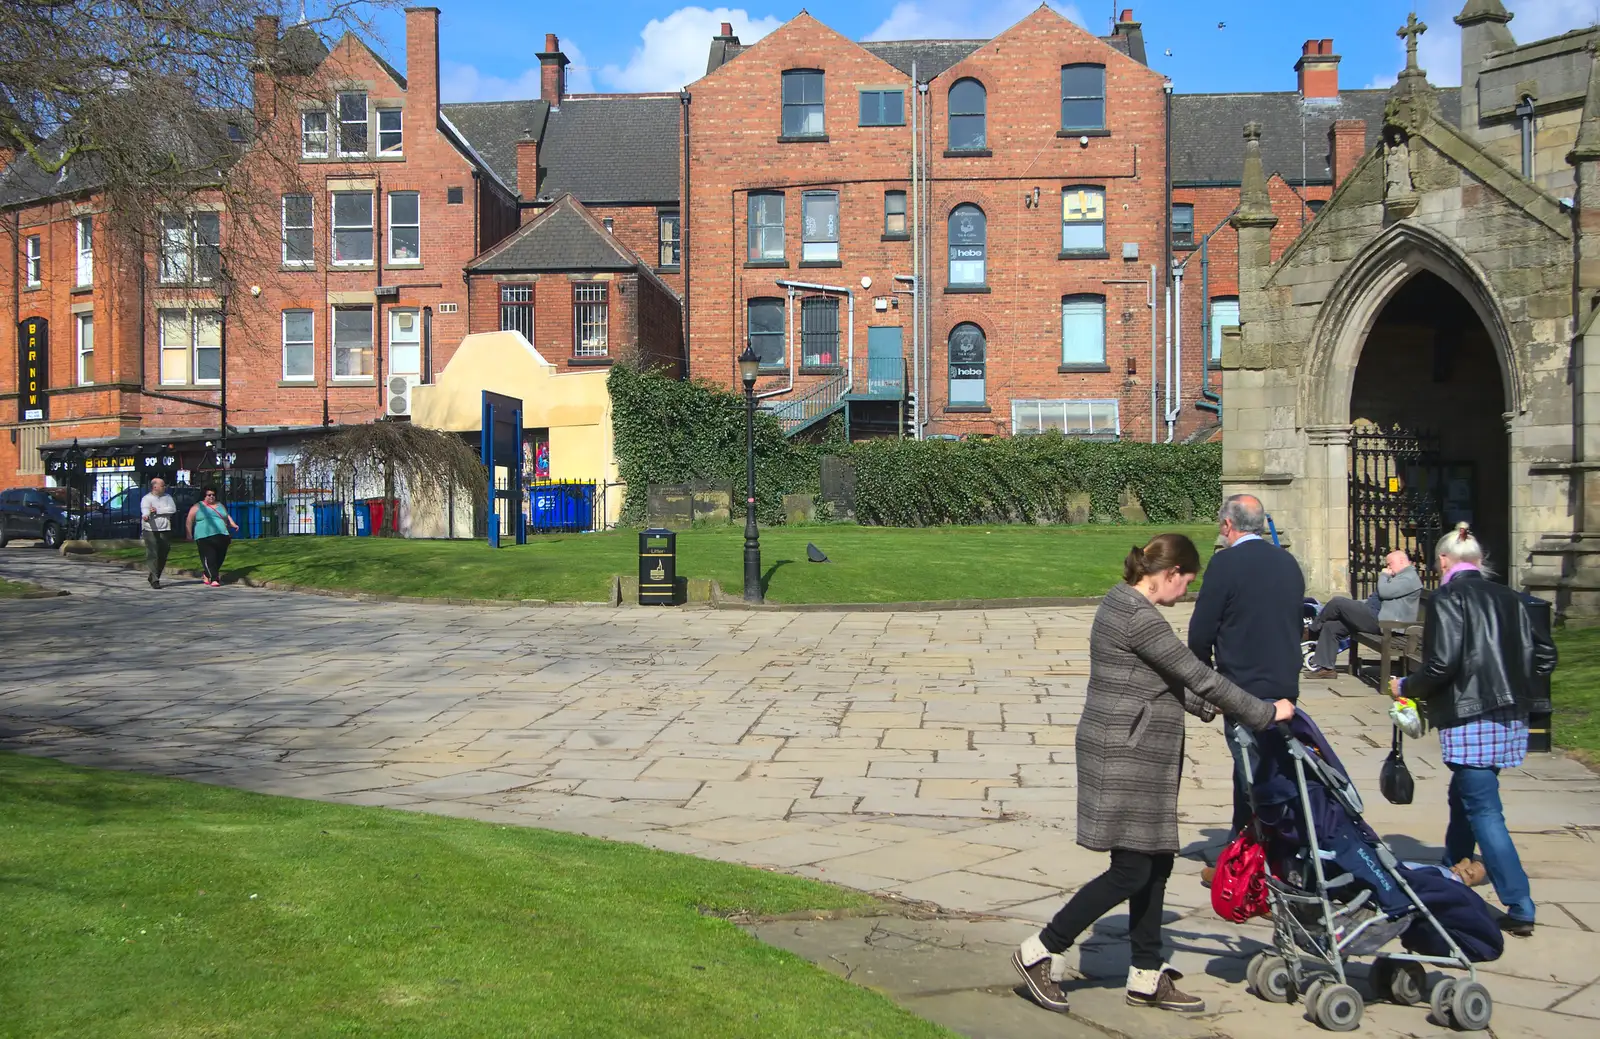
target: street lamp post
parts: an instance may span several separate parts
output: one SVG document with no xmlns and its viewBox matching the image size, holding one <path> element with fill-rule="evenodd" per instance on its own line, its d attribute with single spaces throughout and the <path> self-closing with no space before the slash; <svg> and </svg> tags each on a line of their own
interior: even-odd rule
<svg viewBox="0 0 1600 1039">
<path fill-rule="evenodd" d="M 762 603 L 760 548 L 756 514 L 755 479 L 754 424 L 755 397 L 754 388 L 759 372 L 760 362 L 752 347 L 748 346 L 738 359 L 739 372 L 745 391 L 747 419 L 747 487 L 744 553 L 744 600 L 751 603 Z"/>
</svg>

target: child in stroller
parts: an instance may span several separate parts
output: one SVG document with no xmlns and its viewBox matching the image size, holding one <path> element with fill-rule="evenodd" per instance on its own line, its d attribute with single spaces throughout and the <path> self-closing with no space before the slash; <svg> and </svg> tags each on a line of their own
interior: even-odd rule
<svg viewBox="0 0 1600 1039">
<path fill-rule="evenodd" d="M 1436 1022 L 1465 1030 L 1486 1029 L 1492 1012 L 1492 998 L 1477 977 L 1474 964 L 1499 957 L 1504 940 L 1485 902 L 1443 868 L 1401 862 L 1362 817 L 1363 803 L 1334 752 L 1310 717 L 1301 711 L 1293 720 L 1265 733 L 1238 732 L 1256 820 L 1247 838 L 1262 844 L 1271 873 L 1264 877 L 1273 928 L 1273 947 L 1252 958 L 1247 974 L 1251 988 L 1265 1001 L 1287 1002 L 1302 993 L 1308 1017 L 1332 1031 L 1357 1029 L 1365 1006 L 1346 971 L 1352 957 L 1374 957 L 1369 981 L 1380 997 L 1411 1006 L 1425 999 L 1426 964 L 1467 971 L 1467 978 L 1441 980 L 1427 995 Z M 1398 937 L 1403 948 L 1385 953 L 1384 947 Z M 1331 974 L 1309 969 L 1319 960 Z"/>
</svg>

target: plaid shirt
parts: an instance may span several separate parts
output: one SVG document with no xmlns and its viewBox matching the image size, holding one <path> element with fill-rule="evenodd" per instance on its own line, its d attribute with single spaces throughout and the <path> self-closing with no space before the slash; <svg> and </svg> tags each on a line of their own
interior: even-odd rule
<svg viewBox="0 0 1600 1039">
<path fill-rule="evenodd" d="M 1519 766 L 1527 753 L 1529 734 L 1528 719 L 1513 706 L 1495 710 L 1456 726 L 1440 729 L 1439 733 L 1443 762 L 1464 766 L 1504 768 Z"/>
</svg>

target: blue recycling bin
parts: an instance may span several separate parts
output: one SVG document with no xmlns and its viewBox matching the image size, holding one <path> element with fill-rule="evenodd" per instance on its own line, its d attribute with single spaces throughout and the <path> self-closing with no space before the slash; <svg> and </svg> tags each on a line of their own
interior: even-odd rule
<svg viewBox="0 0 1600 1039">
<path fill-rule="evenodd" d="M 594 529 L 594 485 L 590 483 L 559 483 L 540 485 L 530 488 L 530 528 L 542 532 L 580 532 Z"/>
<path fill-rule="evenodd" d="M 316 502 L 313 507 L 314 521 L 314 534 L 324 536 L 336 536 L 344 534 L 344 503 L 333 501 Z"/>
<path fill-rule="evenodd" d="M 236 502 L 230 507 L 229 512 L 239 529 L 233 533 L 234 538 L 247 539 L 259 539 L 262 535 L 262 502 Z"/>
<path fill-rule="evenodd" d="M 371 536 L 372 532 L 371 515 L 371 508 L 367 502 L 357 502 L 353 505 L 354 521 L 354 532 L 356 536 L 361 537 Z"/>
</svg>

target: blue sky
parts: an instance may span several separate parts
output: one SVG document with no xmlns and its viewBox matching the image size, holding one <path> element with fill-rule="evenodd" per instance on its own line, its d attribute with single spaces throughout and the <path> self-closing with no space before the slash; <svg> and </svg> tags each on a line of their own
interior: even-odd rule
<svg viewBox="0 0 1600 1039">
<path fill-rule="evenodd" d="M 453 102 L 538 96 L 538 58 L 547 31 L 557 33 L 570 60 L 569 91 L 642 91 L 675 89 L 701 76 L 710 40 L 721 20 L 731 22 L 747 44 L 798 13 L 802 4 L 818 19 L 854 39 L 975 38 L 992 36 L 1033 10 L 1039 0 L 760 0 L 729 8 L 673 4 L 672 0 L 609 0 L 602 4 L 531 5 L 524 0 L 436 0 L 443 9 L 441 35 L 444 100 Z M 1079 0 L 1050 4 L 1096 33 L 1106 33 L 1115 8 L 1131 7 L 1143 26 L 1152 67 L 1170 76 L 1181 93 L 1295 89 L 1294 63 L 1306 38 L 1332 38 L 1341 57 L 1341 86 L 1352 88 L 1387 85 L 1403 64 L 1403 47 L 1394 32 L 1414 7 L 1430 29 L 1422 39 L 1422 63 L 1436 85 L 1458 82 L 1458 30 L 1452 20 L 1464 0 L 1345 0 L 1335 3 L 1274 0 Z M 1537 39 L 1596 22 L 1600 0 L 1502 0 L 1516 16 L 1510 27 L 1519 40 Z M 403 65 L 401 17 L 397 14 L 379 19 L 388 53 Z"/>
</svg>

